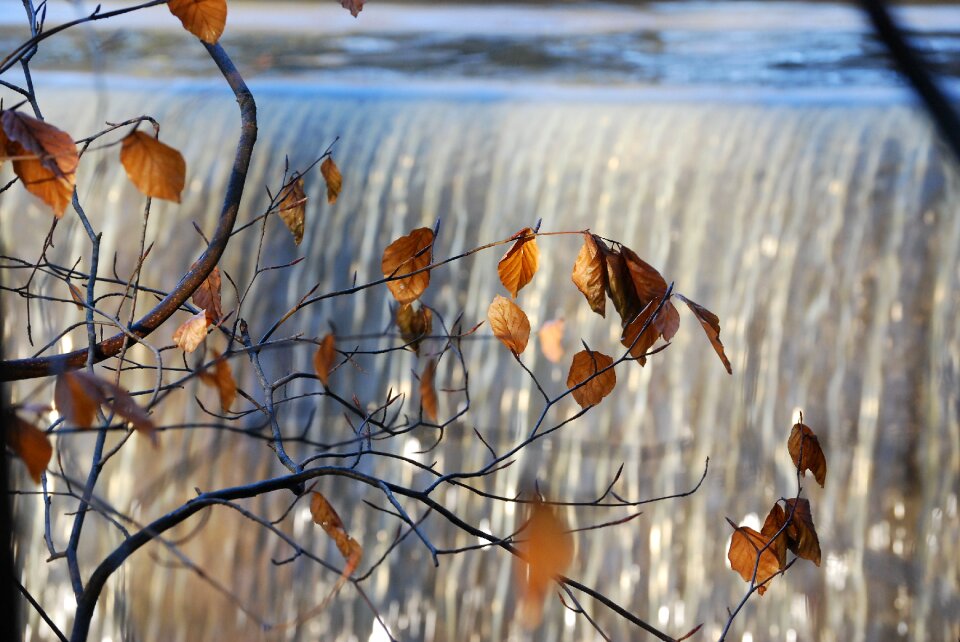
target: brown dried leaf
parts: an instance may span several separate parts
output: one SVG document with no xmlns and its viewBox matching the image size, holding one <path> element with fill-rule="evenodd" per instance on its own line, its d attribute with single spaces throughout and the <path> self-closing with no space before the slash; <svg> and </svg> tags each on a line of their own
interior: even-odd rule
<svg viewBox="0 0 960 642">
<path fill-rule="evenodd" d="M 315 523 L 319 525 L 329 534 L 335 531 L 344 529 L 344 525 L 341 519 L 335 510 L 325 497 L 320 492 L 312 492 L 310 509 L 312 517 Z"/>
<path fill-rule="evenodd" d="M 806 424 L 798 423 L 792 427 L 788 442 L 788 449 L 794 463 L 803 476 L 807 470 L 812 472 L 819 485 L 824 488 L 827 466 L 825 457 L 816 435 Z"/>
<path fill-rule="evenodd" d="M 750 527 L 738 526 L 728 519 L 728 521 L 735 530 L 731 540 L 728 557 L 732 569 L 739 573 L 745 582 L 750 582 L 754 575 L 754 570 L 756 566 L 756 584 L 760 585 L 779 572 L 780 566 L 778 558 L 772 547 L 767 548 L 761 555 L 759 552 L 769 540 L 760 533 Z M 769 583 L 758 587 L 758 592 L 763 595 Z"/>
<path fill-rule="evenodd" d="M 313 357 L 313 363 L 315 372 L 325 388 L 328 386 L 330 373 L 334 365 L 336 358 L 335 339 L 333 334 L 327 333 L 321 341 Z"/>
<path fill-rule="evenodd" d="M 132 424 L 136 430 L 148 436 L 155 446 L 157 442 L 154 424 L 145 410 L 136 403 L 133 398 L 127 391 L 111 382 L 100 379 L 98 382 L 103 393 L 113 398 L 106 401 L 107 405 L 111 407 L 115 413 Z"/>
<path fill-rule="evenodd" d="M 585 381 L 583 386 L 573 391 L 572 395 L 578 404 L 583 408 L 600 403 L 603 398 L 612 392 L 616 384 L 616 375 L 613 367 L 599 374 L 595 374 L 612 365 L 613 360 L 610 356 L 594 351 L 582 350 L 574 356 L 567 379 L 567 387 L 571 389 Z"/>
<path fill-rule="evenodd" d="M 761 535 L 768 541 L 773 538 L 776 534 L 786 522 L 786 515 L 783 509 L 778 502 L 773 505 L 765 520 L 761 530 Z M 787 541 L 786 529 L 776 539 L 771 547 L 778 559 L 779 567 L 781 570 L 785 568 L 786 563 Z"/>
<path fill-rule="evenodd" d="M 730 362 L 725 354 L 724 347 L 719 337 L 720 331 L 719 318 L 707 309 L 681 295 L 675 295 L 679 298 L 684 301 L 700 322 L 712 345 L 728 373 L 732 375 L 732 367 Z"/>
<path fill-rule="evenodd" d="M 14 172 L 20 179 L 26 189 L 52 209 L 55 216 L 61 218 L 72 199 L 75 183 L 75 171 L 60 178 L 52 171 L 43 166 L 38 159 L 28 157 L 29 155 L 18 143 L 10 142 L 6 147 L 9 155 L 14 157 L 13 166 Z"/>
<path fill-rule="evenodd" d="M 382 271 L 385 278 L 403 276 L 430 266 L 432 258 L 433 231 L 428 228 L 417 228 L 410 233 L 395 240 L 385 249 L 382 259 Z M 430 279 L 430 271 L 424 271 L 405 278 L 387 282 L 387 286 L 400 304 L 410 303 L 419 298 L 429 285 Z"/>
<path fill-rule="evenodd" d="M 193 352 L 205 339 L 207 335 L 207 329 L 210 324 L 210 320 L 206 311 L 202 309 L 197 313 L 190 317 L 177 328 L 172 338 L 175 344 L 187 353 Z"/>
<path fill-rule="evenodd" d="M 172 14 L 180 20 L 186 30 L 193 34 L 208 44 L 216 44 L 224 31 L 227 14 L 227 5 L 226 0 L 169 0 L 168 7 Z"/>
<path fill-rule="evenodd" d="M 606 269 L 606 290 L 621 320 L 622 326 L 626 326 L 643 308 L 637 295 L 629 270 L 623 257 L 619 252 L 609 249 L 601 241 L 597 241 L 600 252 L 603 256 Z"/>
<path fill-rule="evenodd" d="M 539 260 L 539 250 L 535 238 L 533 230 L 527 226 L 510 238 L 517 239 L 513 245 L 498 262 L 498 275 L 502 283 L 515 299 L 519 291 L 531 281 L 538 268 Z"/>
<path fill-rule="evenodd" d="M 607 272 L 606 264 L 595 236 L 584 232 L 584 242 L 580 250 L 573 268 L 571 278 L 575 285 L 585 297 L 592 310 L 605 318 L 605 300 Z"/>
<path fill-rule="evenodd" d="M 41 480 L 41 474 L 46 470 L 52 455 L 52 446 L 46 433 L 13 413 L 10 413 L 4 422 L 6 426 L 6 443 L 17 456 L 24 462 L 31 477 L 38 485 Z"/>
<path fill-rule="evenodd" d="M 224 412 L 228 412 L 236 398 L 237 388 L 231 369 L 227 360 L 222 358 L 218 351 L 213 350 L 212 353 L 215 360 L 214 365 L 214 373 L 210 373 L 206 371 L 200 373 L 200 381 L 207 385 L 217 389 L 220 401 L 221 408 Z"/>
<path fill-rule="evenodd" d="M 436 423 L 438 419 L 438 398 L 435 383 L 436 360 L 430 359 L 425 367 L 423 372 L 420 377 L 420 386 L 421 405 L 425 414 L 432 422 Z"/>
<path fill-rule="evenodd" d="M 77 309 L 85 309 L 85 300 L 83 295 L 81 291 L 76 286 L 69 282 L 67 282 L 71 297 L 76 305 Z"/>
<path fill-rule="evenodd" d="M 553 582 L 568 569 L 573 560 L 574 541 L 562 518 L 554 508 L 539 501 L 530 505 L 529 519 L 521 530 L 516 548 L 522 559 L 515 564 L 515 579 L 521 602 L 520 610 L 521 620 L 525 627 L 532 629 L 540 624 L 544 600 Z"/>
<path fill-rule="evenodd" d="M 630 349 L 630 354 L 637 359 L 641 366 L 645 366 L 646 360 L 645 354 L 652 348 L 660 335 L 655 320 L 649 323 L 641 335 L 641 331 L 648 322 L 656 308 L 657 303 L 651 302 L 644 308 L 636 318 L 625 327 L 621 336 L 621 344 Z"/>
<path fill-rule="evenodd" d="M 40 166 L 57 178 L 65 178 L 74 174 L 79 162 L 79 157 L 76 145 L 69 134 L 45 122 L 14 110 L 2 110 L 0 114 L 0 122 L 8 143 L 17 143 L 23 153 L 9 155 L 29 155 L 35 157 Z"/>
<path fill-rule="evenodd" d="M 662 275 L 654 268 L 644 261 L 632 250 L 625 246 L 621 246 L 621 253 L 624 258 L 641 305 L 645 306 L 652 301 L 658 302 L 666 293 L 668 286 Z"/>
<path fill-rule="evenodd" d="M 326 533 L 333 539 L 338 549 L 347 562 L 340 579 L 344 580 L 355 571 L 362 557 L 363 550 L 359 543 L 348 535 L 341 519 L 333 507 L 323 495 L 313 491 L 311 501 L 311 513 L 315 523 L 321 526 Z M 343 582 L 339 582 L 330 595 L 336 594 Z"/>
<path fill-rule="evenodd" d="M 211 325 L 215 325 L 223 317 L 221 295 L 221 287 L 222 281 L 219 269 L 216 265 L 205 280 L 193 294 L 192 299 L 193 303 L 199 307 L 205 309 L 208 320 Z"/>
<path fill-rule="evenodd" d="M 134 131 L 123 139 L 120 155 L 120 160 L 129 178 L 141 193 L 147 196 L 179 203 L 185 183 L 186 171 L 186 164 L 180 152 L 144 132 Z"/>
<path fill-rule="evenodd" d="M 299 176 L 282 187 L 280 200 L 277 204 L 277 212 L 293 236 L 293 241 L 298 247 L 303 239 L 303 224 L 307 209 L 307 194 L 303 190 L 303 177 Z"/>
<path fill-rule="evenodd" d="M 562 344 L 564 335 L 565 323 L 563 319 L 557 319 L 546 322 L 541 328 L 538 333 L 541 350 L 548 360 L 554 363 L 558 363 L 563 359 L 565 352 Z"/>
<path fill-rule="evenodd" d="M 99 387 L 88 372 L 64 372 L 56 377 L 54 392 L 54 401 L 58 412 L 68 422 L 78 427 L 85 428 L 91 427 L 97 412 L 100 403 L 104 401 L 104 397 Z"/>
<path fill-rule="evenodd" d="M 366 0 L 341 0 L 341 6 L 351 12 L 352 16 L 356 18 L 362 10 Z"/>
<path fill-rule="evenodd" d="M 786 531 L 788 538 L 787 547 L 799 557 L 812 561 L 819 567 L 821 562 L 821 551 L 818 536 L 812 518 L 809 500 L 805 499 L 787 499 L 785 512 L 788 517 L 793 510 L 792 517 Z M 792 508 L 796 503 L 796 509 Z"/>
<path fill-rule="evenodd" d="M 525 349 L 529 338 L 530 326 L 527 316 L 521 308 L 507 298 L 497 295 L 488 308 L 488 317 L 493 334 L 507 347 L 515 354 L 521 354 Z"/>
<path fill-rule="evenodd" d="M 333 160 L 329 155 L 322 163 L 320 169 L 326 183 L 328 204 L 335 203 L 342 189 L 342 175 L 339 169 Z"/>
<path fill-rule="evenodd" d="M 430 309 L 420 304 L 416 310 L 412 304 L 399 305 L 396 314 L 396 322 L 401 334 L 402 339 L 418 354 L 420 339 L 430 334 L 432 330 L 432 313 Z"/>
</svg>

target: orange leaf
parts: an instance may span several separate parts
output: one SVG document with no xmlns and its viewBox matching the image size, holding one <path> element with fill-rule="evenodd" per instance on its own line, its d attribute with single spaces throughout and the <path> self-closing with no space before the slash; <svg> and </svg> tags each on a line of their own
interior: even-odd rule
<svg viewBox="0 0 960 642">
<path fill-rule="evenodd" d="M 510 300 L 504 297 L 497 295 L 488 308 L 488 318 L 494 335 L 515 354 L 520 354 L 524 351 L 529 338 L 530 328 L 529 320 L 523 310 Z"/>
<path fill-rule="evenodd" d="M 279 202 L 277 211 L 281 218 L 293 235 L 295 243 L 298 247 L 303 240 L 305 217 L 305 207 L 308 199 L 304 191 L 303 177 L 298 177 L 282 188 L 282 197 Z"/>
<path fill-rule="evenodd" d="M 186 30 L 190 32 L 208 44 L 214 44 L 218 41 L 224 30 L 227 16 L 227 5 L 226 0 L 169 0 L 168 7 L 172 14 L 180 20 Z"/>
<path fill-rule="evenodd" d="M 328 386 L 329 376 L 336 359 L 335 340 L 334 335 L 328 333 L 321 341 L 313 357 L 313 363 L 315 372 L 325 388 Z"/>
<path fill-rule="evenodd" d="M 69 134 L 43 121 L 14 110 L 2 110 L 0 114 L 0 122 L 8 143 L 17 143 L 23 153 L 15 155 L 29 155 L 35 157 L 41 167 L 57 178 L 65 178 L 74 174 L 79 162 L 79 156 L 75 143 Z"/>
<path fill-rule="evenodd" d="M 738 526 L 728 519 L 728 521 L 735 530 L 731 540 L 728 557 L 732 569 L 739 573 L 745 581 L 751 582 L 756 567 L 756 584 L 760 585 L 776 574 L 781 569 L 778 558 L 771 545 L 759 555 L 760 551 L 770 540 L 750 527 Z M 762 595 L 770 584 L 766 584 L 758 587 L 758 592 Z"/>
<path fill-rule="evenodd" d="M 793 513 L 786 531 L 788 537 L 787 542 L 787 547 L 799 557 L 812 561 L 819 567 L 821 562 L 821 551 L 818 536 L 812 518 L 809 500 L 805 499 L 787 499 L 785 512 L 788 517 Z M 797 508 L 792 509 L 795 503 Z"/>
<path fill-rule="evenodd" d="M 215 324 L 223 317 L 221 295 L 221 287 L 222 281 L 219 269 L 216 265 L 205 280 L 193 294 L 192 299 L 193 303 L 206 311 L 207 319 L 210 324 Z"/>
<path fill-rule="evenodd" d="M 84 297 L 80 290 L 76 286 L 69 282 L 67 282 L 71 297 L 78 308 L 81 309 L 85 308 L 85 302 Z"/>
<path fill-rule="evenodd" d="M 728 373 L 732 375 L 732 369 L 730 361 L 725 354 L 724 347 L 719 337 L 720 331 L 719 318 L 710 311 L 705 308 L 681 295 L 675 295 L 679 298 L 684 301 L 700 322 L 714 349 L 724 365 Z"/>
<path fill-rule="evenodd" d="M 511 239 L 517 239 L 514 244 L 498 262 L 498 274 L 503 285 L 511 294 L 514 299 L 520 290 L 531 281 L 538 268 L 539 260 L 539 250 L 534 236 L 531 228 L 527 227 L 514 235 Z"/>
<path fill-rule="evenodd" d="M 592 310 L 605 318 L 605 296 L 607 269 L 604 259 L 593 234 L 584 233 L 584 241 L 573 267 L 571 278 L 576 286 L 585 297 Z"/>
<path fill-rule="evenodd" d="M 318 492 L 313 492 L 311 500 L 311 513 L 315 523 L 321 526 L 326 533 L 333 539 L 338 549 L 348 562 L 348 567 L 352 570 L 344 569 L 345 577 L 356 568 L 362 554 L 362 547 L 354 540 L 348 536 L 343 523 L 336 511 L 324 496 Z"/>
<path fill-rule="evenodd" d="M 366 0 L 341 0 L 341 6 L 351 12 L 352 16 L 356 18 L 362 10 Z"/>
<path fill-rule="evenodd" d="M 523 561 L 515 564 L 515 578 L 521 602 L 521 620 L 527 628 L 532 629 L 539 625 L 542 616 L 543 602 L 552 583 L 568 569 L 573 559 L 573 539 L 561 517 L 555 509 L 538 501 L 530 505 L 529 518 L 518 536 L 523 539 L 515 545 Z"/>
<path fill-rule="evenodd" d="M 615 370 L 611 368 L 599 374 L 600 371 L 612 365 L 613 359 L 607 355 L 594 351 L 582 350 L 574 356 L 567 379 L 567 386 L 571 389 L 584 382 L 583 386 L 572 391 L 572 395 L 578 404 L 583 408 L 597 404 L 614 389 L 616 382 Z"/>
<path fill-rule="evenodd" d="M 88 429 L 92 424 L 97 412 L 99 404 L 105 399 L 99 387 L 92 379 L 92 374 L 78 372 L 66 372 L 57 376 L 54 391 L 54 400 L 58 413 L 75 426 Z"/>
<path fill-rule="evenodd" d="M 201 309 L 198 313 L 192 316 L 178 327 L 173 336 L 173 340 L 175 344 L 187 353 L 192 352 L 204 341 L 207 335 L 207 329 L 210 322 L 206 311 Z"/>
<path fill-rule="evenodd" d="M 6 443 L 25 464 L 32 479 L 39 485 L 41 474 L 46 470 L 52 455 L 52 446 L 46 433 L 13 413 L 9 413 L 4 422 L 6 426 Z"/>
<path fill-rule="evenodd" d="M 396 322 L 404 341 L 418 354 L 420 339 L 425 336 L 429 335 L 432 330 L 432 313 L 430 309 L 421 305 L 416 310 L 411 303 L 398 306 L 396 314 Z"/>
<path fill-rule="evenodd" d="M 428 228 L 417 228 L 410 233 L 395 240 L 385 249 L 382 259 L 382 271 L 385 278 L 398 277 L 423 269 L 430 265 L 432 258 L 433 231 Z M 418 299 L 430 283 L 430 271 L 424 271 L 408 277 L 387 282 L 388 287 L 393 295 L 401 304 L 410 303 Z"/>
<path fill-rule="evenodd" d="M 819 485 L 824 488 L 827 464 L 817 436 L 809 427 L 801 423 L 793 424 L 788 441 L 788 449 L 794 464 L 803 476 L 807 470 L 812 472 Z"/>
<path fill-rule="evenodd" d="M 781 528 L 786 522 L 786 515 L 783 509 L 777 501 L 768 514 L 761 529 L 761 534 L 768 542 Z M 777 538 L 771 546 L 778 559 L 779 567 L 781 570 L 785 568 L 786 563 L 787 541 L 786 528 Z"/>
<path fill-rule="evenodd" d="M 221 408 L 224 412 L 228 412 L 236 398 L 237 388 L 231 369 L 227 360 L 222 358 L 219 352 L 213 349 L 212 353 L 215 360 L 214 365 L 215 370 L 213 374 L 205 371 L 200 373 L 200 381 L 207 385 L 214 387 L 218 390 Z"/>
<path fill-rule="evenodd" d="M 436 363 L 434 359 L 430 359 L 425 367 L 423 372 L 420 377 L 420 385 L 421 405 L 425 414 L 432 422 L 436 423 L 438 419 L 438 398 L 435 386 L 435 375 Z"/>
<path fill-rule="evenodd" d="M 129 178 L 141 193 L 149 197 L 162 199 L 179 203 L 185 183 L 186 165 L 180 152 L 142 131 L 134 131 L 123 139 L 120 155 L 120 160 Z"/>
<path fill-rule="evenodd" d="M 327 187 L 327 194 L 328 204 L 335 203 L 342 189 L 342 176 L 339 169 L 333 160 L 329 155 L 322 163 L 320 168 L 322 176 L 324 177 Z"/>
<path fill-rule="evenodd" d="M 564 334 L 565 324 L 564 319 L 557 319 L 546 322 L 541 328 L 538 333 L 540 341 L 541 350 L 548 360 L 554 363 L 558 363 L 562 360 L 565 353 L 562 343 Z"/>
</svg>

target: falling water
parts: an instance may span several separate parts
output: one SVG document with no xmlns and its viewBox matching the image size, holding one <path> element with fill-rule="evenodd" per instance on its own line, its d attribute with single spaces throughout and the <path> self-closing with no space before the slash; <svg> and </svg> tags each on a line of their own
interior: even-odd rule
<svg viewBox="0 0 960 642">
<path fill-rule="evenodd" d="M 508 496 L 535 476 L 552 497 L 583 498 L 599 494 L 623 462 L 620 495 L 646 499 L 692 488 L 710 457 L 707 481 L 693 497 L 646 505 L 640 519 L 579 537 L 572 576 L 598 588 L 639 616 L 678 635 L 705 621 L 704 639 L 714 638 L 746 586 L 726 565 L 727 517 L 760 519 L 775 499 L 796 491 L 785 440 L 799 408 L 820 436 L 831 465 L 825 490 L 806 483 L 823 551 L 822 567 L 799 563 L 747 607 L 735 625 L 737 639 L 801 640 L 947 639 L 960 628 L 960 514 L 960 384 L 960 184 L 923 119 L 905 105 L 638 102 L 580 94 L 561 101 L 504 93 L 470 98 L 430 92 L 409 96 L 313 90 L 275 84 L 258 88 L 262 131 L 243 211 L 248 219 L 263 210 L 263 186 L 277 187 L 286 154 L 295 168 L 309 162 L 333 140 L 346 187 L 334 207 L 322 203 L 322 179 L 310 173 L 307 233 L 298 249 L 277 220 L 267 225 L 266 264 L 306 257 L 290 271 L 264 276 L 244 312 L 255 336 L 318 281 L 328 290 L 379 277 L 379 253 L 393 238 L 439 219 L 438 258 L 506 237 L 542 217 L 544 231 L 590 229 L 630 245 L 683 292 L 718 313 L 735 374 L 727 376 L 692 316 L 684 316 L 675 343 L 646 366 L 620 367 L 618 390 L 592 413 L 532 447 L 484 487 Z M 190 221 L 212 230 L 239 125 L 231 97 L 199 83 L 161 91 L 130 88 L 103 96 L 67 86 L 44 97 L 49 119 L 80 132 L 146 112 L 159 117 L 163 138 L 182 149 L 190 169 L 182 206 L 154 203 L 147 236 L 157 242 L 145 268 L 156 287 L 170 288 L 203 247 Z M 263 634 L 253 620 L 156 544 L 123 566 L 100 600 L 91 639 L 134 640 L 265 639 L 381 640 L 369 606 L 347 585 L 329 609 L 299 629 Z M 423 546 L 411 536 L 363 586 L 395 636 L 405 640 L 526 640 L 514 620 L 511 560 L 497 549 L 443 558 L 435 571 Z M 121 511 L 144 523 L 195 493 L 282 472 L 271 450 L 226 433 L 165 433 L 159 455 L 134 439 L 108 467 L 100 493 Z M 274 566 L 290 549 L 232 511 L 218 509 L 172 532 L 185 553 L 266 622 L 289 621 L 322 601 L 336 576 L 306 561 Z M 471 374 L 472 410 L 423 461 L 448 471 L 480 466 L 489 455 L 472 434 L 475 425 L 500 452 L 531 428 L 541 408 L 535 387 L 485 329 L 464 347 Z M 568 278 L 578 238 L 544 237 L 540 272 L 519 298 L 535 329 L 551 318 L 567 319 L 566 349 L 574 352 L 581 338 L 607 353 L 617 349 L 615 324 L 591 314 Z M 83 159 L 79 193 L 121 275 L 130 273 L 142 207 L 109 148 Z M 64 561 L 45 562 L 41 501 L 19 496 L 15 506 L 22 525 L 17 553 L 24 583 L 66 628 L 73 605 Z M 462 310 L 467 327 L 485 318 L 486 306 L 498 292 L 495 249 L 438 270 L 425 300 L 451 319 Z M 342 334 L 378 333 L 390 321 L 390 298 L 383 287 L 318 305 L 283 328 L 317 337 L 333 322 Z M 377 491 L 340 481 L 322 482 L 371 561 L 385 552 L 398 524 L 359 501 L 384 502 Z M 411 393 L 416 357 L 406 353 L 335 373 L 334 388 L 372 405 L 392 390 Z M 446 490 L 436 497 L 493 534 L 507 534 L 518 523 L 513 508 Z M 310 435 L 331 442 L 353 435 L 336 406 L 313 401 L 292 404 L 281 418 L 293 432 L 316 406 Z M 4 254 L 30 229 L 46 232 L 46 214 L 9 192 L 1 197 Z M 566 617 L 554 598 L 536 640 L 582 640 L 594 635 L 585 620 Z M 54 260 L 86 268 L 88 242 L 70 215 L 57 230 Z M 121 539 L 110 525 L 90 519 L 81 554 L 85 573 Z M 299 506 L 283 526 L 307 547 L 336 561 L 336 551 Z M 258 233 L 237 238 L 220 265 L 241 285 L 250 277 Z M 64 468 L 73 479 L 85 474 L 92 438 L 59 438 Z M 530 347 L 523 359 L 553 394 L 563 390 L 566 372 Z M 205 420 L 190 396 L 210 401 L 209 392 L 191 387 L 166 404 L 184 422 Z M 32 312 L 37 346 L 77 312 L 64 303 L 55 315 Z M 270 375 L 311 367 L 306 346 L 273 354 Z M 596 604 L 586 604 L 612 639 L 638 639 L 638 632 Z M 424 528 L 443 547 L 476 543 L 432 516 Z M 426 477 L 369 461 L 369 468 L 400 484 L 424 485 Z M 567 516 L 576 527 L 628 513 L 582 509 Z M 276 495 L 247 505 L 277 517 L 290 498 Z M 7 350 L 26 350 L 16 323 L 4 323 Z M 411 455 L 433 439 L 424 432 L 393 446 Z M 464 383 L 446 359 L 437 376 L 450 389 Z M 441 412 L 454 412 L 461 396 L 441 394 Z M 32 636 L 49 640 L 49 630 L 31 613 Z M 62 283 L 41 279 L 36 286 L 67 295 Z M 172 321 L 149 340 L 168 345 Z M 572 401 L 560 407 L 554 422 L 574 413 Z M 73 509 L 71 502 L 54 501 L 55 513 Z M 64 519 L 53 535 L 62 546 Z"/>
</svg>

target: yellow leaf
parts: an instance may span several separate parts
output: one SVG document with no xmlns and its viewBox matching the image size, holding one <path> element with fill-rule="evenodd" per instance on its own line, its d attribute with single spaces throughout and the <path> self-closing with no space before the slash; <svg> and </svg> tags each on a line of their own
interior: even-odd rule
<svg viewBox="0 0 960 642">
<path fill-rule="evenodd" d="M 4 422 L 6 426 L 6 443 L 11 449 L 25 464 L 33 480 L 39 484 L 41 475 L 46 469 L 52 456 L 52 446 L 46 433 L 12 413 L 10 413 Z"/>
<path fill-rule="evenodd" d="M 335 339 L 332 334 L 327 334 L 321 341 L 313 357 L 313 363 L 316 374 L 321 381 L 324 387 L 328 386 L 330 372 L 333 367 L 336 358 Z"/>
<path fill-rule="evenodd" d="M 607 270 L 603 255 L 593 234 L 584 233 L 584 242 L 575 262 L 571 276 L 572 280 L 576 286 L 586 298 L 592 310 L 605 318 L 605 294 Z"/>
<path fill-rule="evenodd" d="M 571 389 L 584 382 L 583 386 L 572 391 L 572 395 L 578 404 L 583 408 L 597 404 L 614 389 L 616 382 L 616 374 L 613 368 L 600 373 L 600 371 L 612 365 L 613 360 L 610 356 L 594 351 L 582 350 L 574 356 L 567 380 L 567 386 Z"/>
<path fill-rule="evenodd" d="M 140 131 L 134 131 L 123 139 L 120 155 L 121 162 L 129 178 L 141 193 L 147 196 L 179 203 L 185 183 L 186 165 L 182 155 L 175 149 Z"/>
<path fill-rule="evenodd" d="M 532 629 L 539 625 L 542 616 L 543 602 L 553 582 L 568 569 L 573 559 L 573 537 L 568 531 L 563 520 L 555 509 L 538 501 L 530 505 L 529 518 L 519 534 L 520 539 L 516 547 L 523 561 L 515 565 L 515 578 L 521 603 L 521 620 L 525 627 Z"/>
<path fill-rule="evenodd" d="M 227 5 L 226 0 L 169 0 L 168 7 L 172 14 L 176 16 L 187 30 L 208 44 L 215 44 L 219 39 L 224 31 L 227 14 Z"/>
<path fill-rule="evenodd" d="M 540 342 L 541 350 L 548 360 L 554 363 L 558 363 L 562 360 L 565 353 L 562 343 L 564 334 L 565 324 L 564 319 L 557 319 L 546 322 L 541 328 L 538 333 Z"/>
<path fill-rule="evenodd" d="M 207 335 L 207 329 L 209 325 L 209 319 L 205 310 L 201 309 L 198 313 L 192 316 L 186 321 L 178 327 L 173 336 L 173 340 L 176 345 L 188 353 L 193 351 L 203 342 Z"/>
<path fill-rule="evenodd" d="M 295 244 L 299 246 L 303 239 L 305 218 L 305 207 L 308 199 L 304 191 L 303 177 L 298 177 L 283 187 L 282 196 L 278 204 L 278 213 L 294 237 Z"/>
<path fill-rule="evenodd" d="M 430 265 L 432 258 L 433 231 L 428 228 L 417 228 L 407 235 L 397 239 L 385 249 L 382 259 L 382 271 L 385 278 L 403 276 L 418 271 Z M 387 282 L 387 286 L 398 302 L 402 304 L 411 303 L 420 297 L 430 283 L 430 272 L 428 270 L 407 277 Z"/>
<path fill-rule="evenodd" d="M 529 320 L 523 310 L 509 299 L 498 295 L 489 306 L 487 314 L 493 334 L 507 347 L 515 354 L 521 354 L 525 349 L 529 338 L 530 328 Z"/>
<path fill-rule="evenodd" d="M 796 467 L 800 470 L 802 476 L 807 470 L 811 471 L 820 486 L 824 487 L 827 470 L 827 464 L 817 436 L 809 427 L 801 423 L 797 423 L 792 427 L 788 442 L 788 450 Z"/>
<path fill-rule="evenodd" d="M 517 239 L 514 244 L 498 262 L 498 274 L 503 285 L 510 292 L 512 297 L 516 298 L 518 291 L 528 284 L 532 279 L 538 268 L 539 260 L 539 250 L 531 228 L 527 227 L 510 238 Z"/>
<path fill-rule="evenodd" d="M 420 377 L 420 385 L 421 405 L 427 418 L 436 424 L 438 417 L 438 398 L 434 380 L 435 376 L 436 362 L 434 359 L 430 359 L 425 367 L 423 372 Z"/>
<path fill-rule="evenodd" d="M 325 180 L 327 187 L 327 194 L 328 204 L 335 203 L 342 189 L 342 175 L 332 158 L 328 156 L 321 164 L 321 173 Z"/>
</svg>

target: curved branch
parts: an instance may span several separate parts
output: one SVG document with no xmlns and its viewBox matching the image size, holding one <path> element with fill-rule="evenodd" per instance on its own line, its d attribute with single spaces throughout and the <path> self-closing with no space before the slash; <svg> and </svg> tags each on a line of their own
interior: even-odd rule
<svg viewBox="0 0 960 642">
<path fill-rule="evenodd" d="M 241 120 L 241 131 L 231 175 L 225 194 L 218 225 L 205 251 L 172 291 L 151 310 L 129 328 L 129 333 L 141 338 L 146 337 L 177 311 L 203 282 L 217 264 L 225 249 L 236 221 L 254 145 L 257 137 L 256 105 L 252 94 L 229 57 L 220 45 L 205 45 L 233 91 L 239 104 Z M 87 347 L 68 353 L 45 357 L 0 361 L 0 381 L 12 381 L 52 375 L 84 366 L 89 352 Z M 126 333 L 121 332 L 94 345 L 92 352 L 93 364 L 117 355 L 129 339 Z"/>
</svg>

